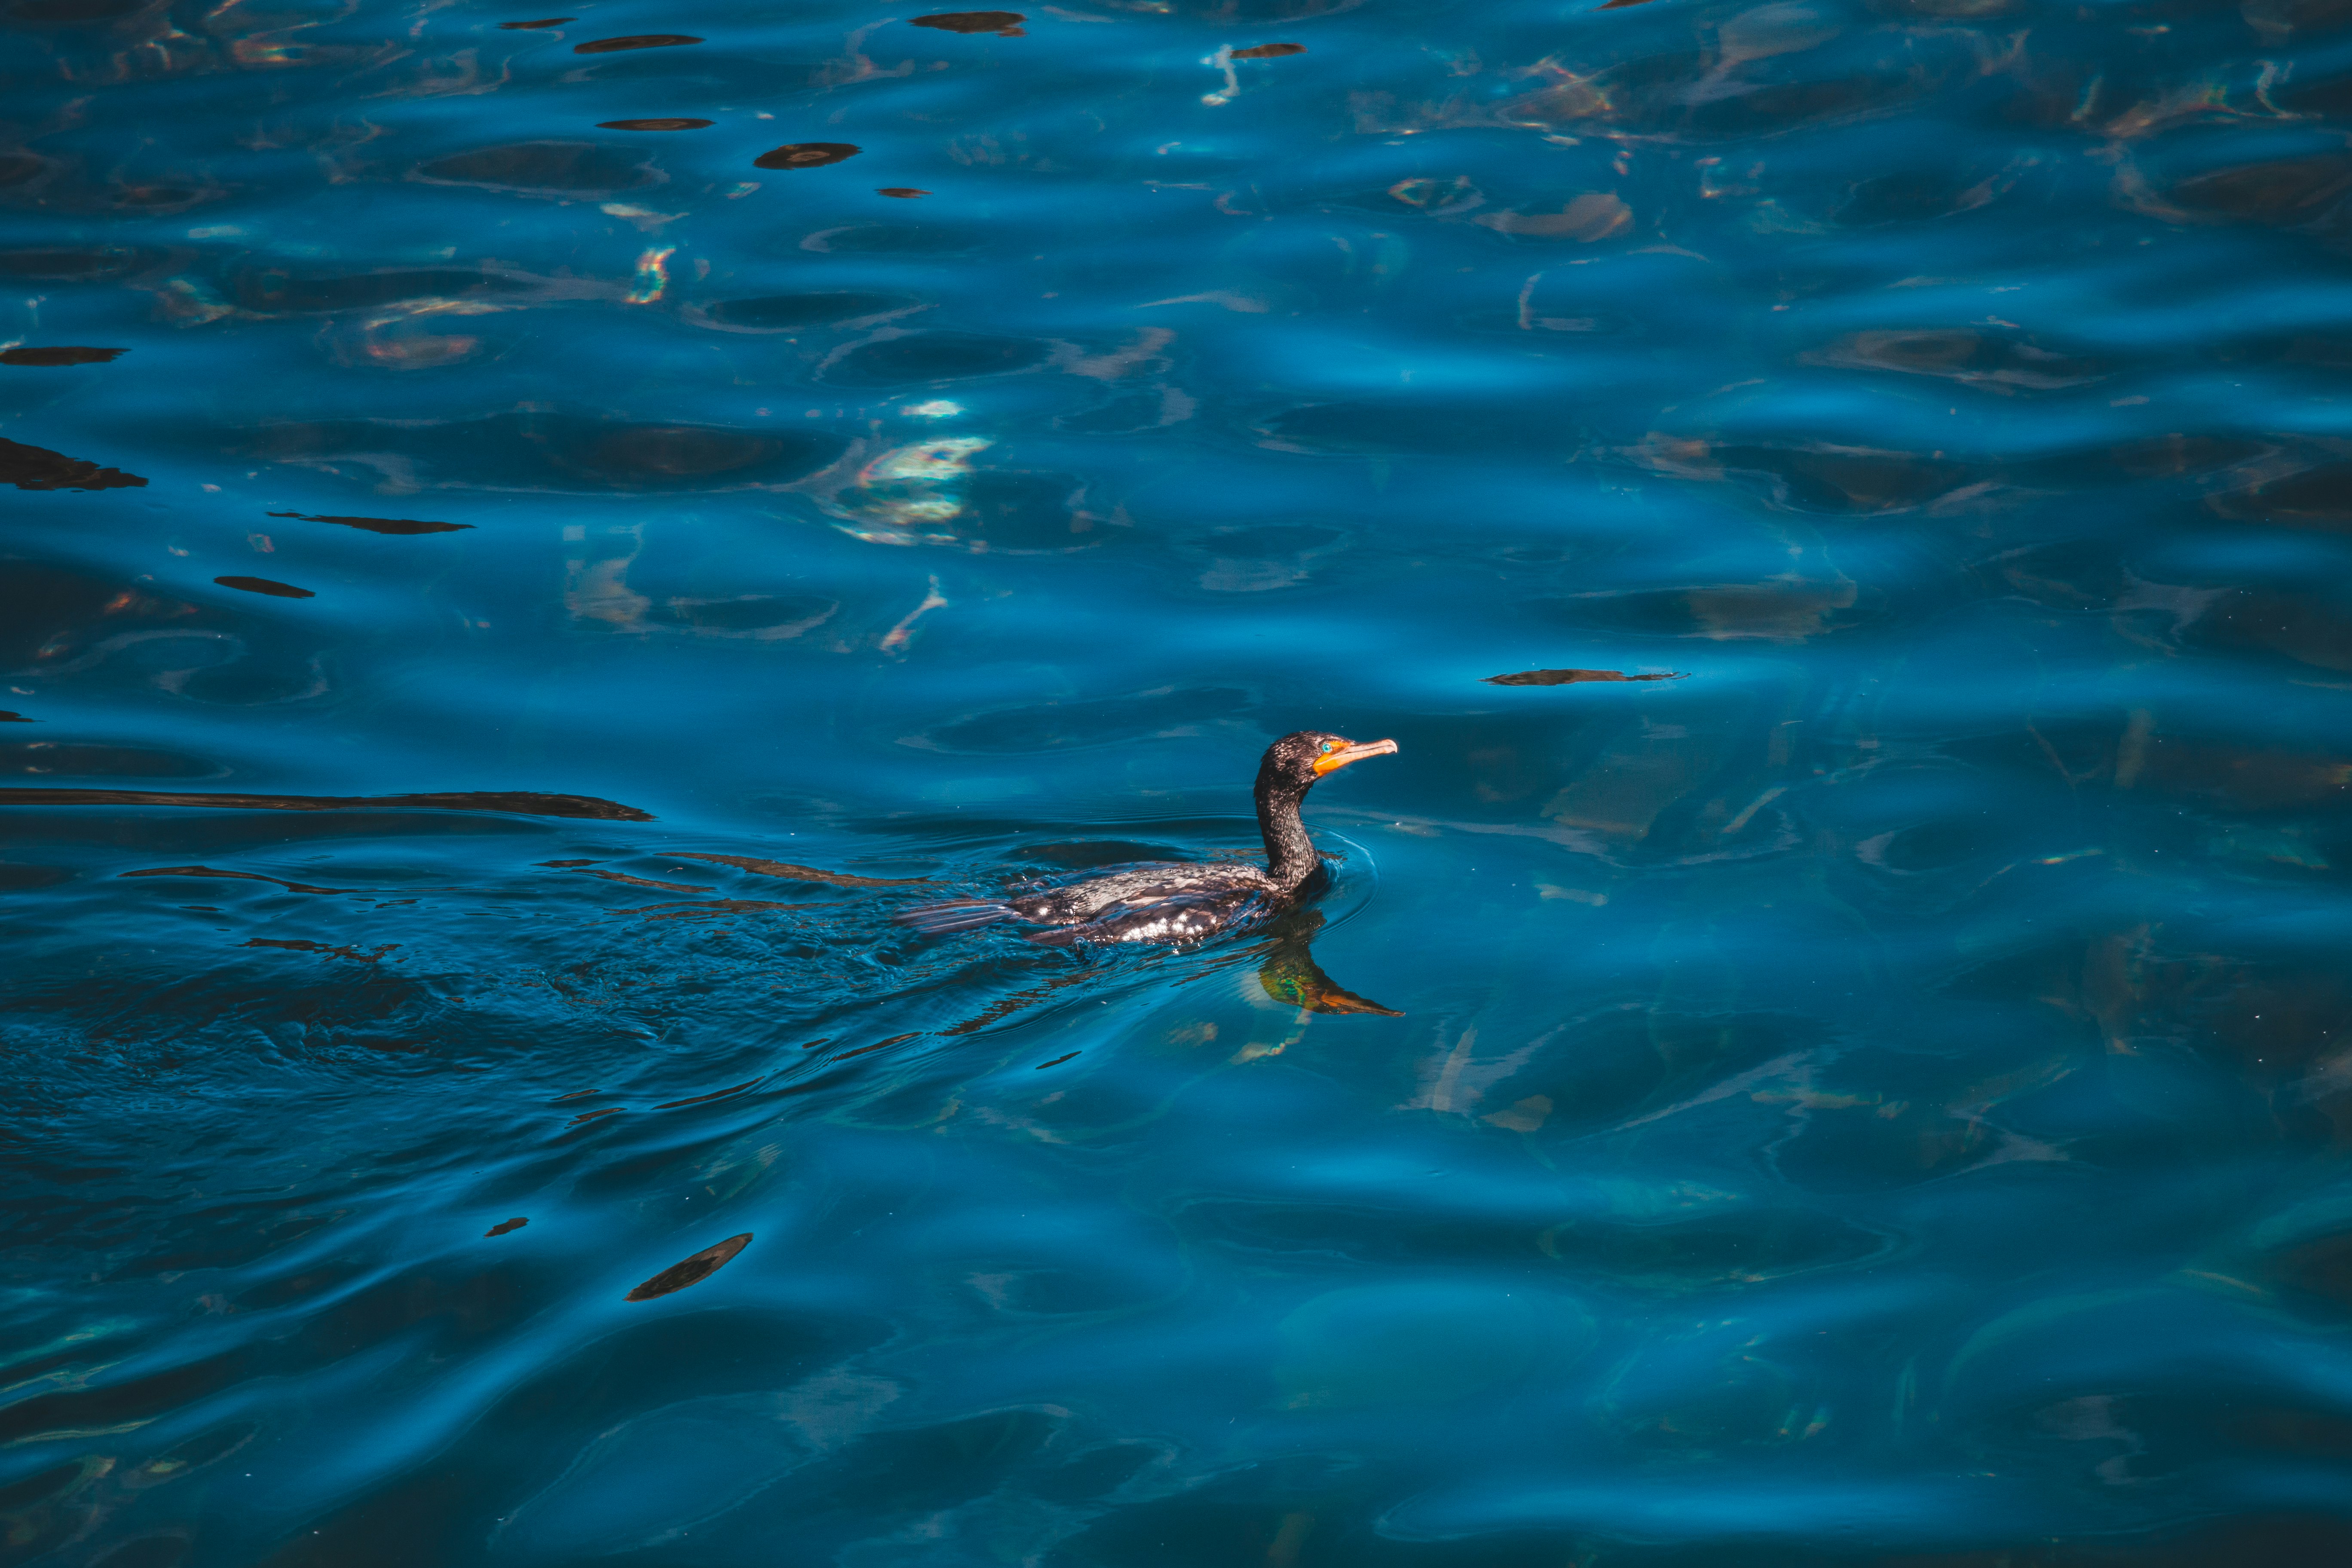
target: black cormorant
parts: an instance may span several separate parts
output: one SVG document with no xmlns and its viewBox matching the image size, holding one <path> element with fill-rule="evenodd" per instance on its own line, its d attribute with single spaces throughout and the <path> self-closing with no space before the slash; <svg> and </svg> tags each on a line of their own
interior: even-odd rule
<svg viewBox="0 0 2352 1568">
<path fill-rule="evenodd" d="M 1002 921 L 1017 921 L 1045 928 L 1026 934 L 1029 942 L 1050 945 L 1097 942 L 1187 943 L 1255 924 L 1291 905 L 1320 862 L 1298 816 L 1303 798 L 1320 778 L 1353 763 L 1398 751 L 1392 739 L 1359 743 L 1328 732 L 1301 731 L 1278 738 L 1265 752 L 1253 794 L 1268 860 L 1265 868 L 1244 861 L 1136 863 L 1079 881 L 994 900 L 957 900 L 905 910 L 893 919 L 928 934 L 956 931 Z"/>
</svg>

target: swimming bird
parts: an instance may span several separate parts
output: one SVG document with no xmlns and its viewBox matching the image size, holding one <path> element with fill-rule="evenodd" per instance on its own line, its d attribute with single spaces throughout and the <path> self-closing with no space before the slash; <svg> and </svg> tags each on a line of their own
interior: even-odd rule
<svg viewBox="0 0 2352 1568">
<path fill-rule="evenodd" d="M 1358 742 L 1327 731 L 1301 731 L 1280 737 L 1265 752 L 1253 792 L 1268 863 L 1263 868 L 1246 861 L 1132 863 L 1088 879 L 994 900 L 956 900 L 910 908 L 892 918 L 927 934 L 951 932 L 1012 921 L 1045 928 L 1026 934 L 1026 941 L 1046 945 L 1110 942 L 1184 943 L 1251 926 L 1294 904 L 1320 862 L 1298 815 L 1307 792 L 1328 774 L 1366 758 L 1397 752 L 1393 740 Z"/>
</svg>

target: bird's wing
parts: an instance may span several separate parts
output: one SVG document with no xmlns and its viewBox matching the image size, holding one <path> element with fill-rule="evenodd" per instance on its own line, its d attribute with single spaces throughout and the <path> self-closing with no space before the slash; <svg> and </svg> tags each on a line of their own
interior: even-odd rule
<svg viewBox="0 0 2352 1568">
<path fill-rule="evenodd" d="M 1031 933 L 1026 940 L 1047 946 L 1093 942 L 1190 942 L 1252 925 L 1268 908 L 1268 889 L 1261 884 L 1204 888 L 1190 884 L 1171 884 L 1157 888 L 1146 887 L 1101 910 L 1085 922 Z"/>
</svg>

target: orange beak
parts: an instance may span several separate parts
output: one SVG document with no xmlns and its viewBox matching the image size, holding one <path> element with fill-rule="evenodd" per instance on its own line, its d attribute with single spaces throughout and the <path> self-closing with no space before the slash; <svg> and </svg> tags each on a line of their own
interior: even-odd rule
<svg viewBox="0 0 2352 1568">
<path fill-rule="evenodd" d="M 1369 757 L 1397 753 L 1398 748 L 1393 739 L 1384 739 L 1374 742 L 1359 743 L 1350 742 L 1330 752 L 1318 756 L 1313 763 L 1313 771 L 1319 777 Z"/>
</svg>

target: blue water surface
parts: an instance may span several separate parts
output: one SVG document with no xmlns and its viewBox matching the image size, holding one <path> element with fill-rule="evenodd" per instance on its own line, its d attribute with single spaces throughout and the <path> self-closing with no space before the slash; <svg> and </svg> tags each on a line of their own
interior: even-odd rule
<svg viewBox="0 0 2352 1568">
<path fill-rule="evenodd" d="M 889 1565 L 1066 1568 L 2022 1568 L 2352 1563 L 2352 23 L 2348 0 L 1101 1 L 920 17 L 835 1 L 593 0 L 562 18 L 441 0 L 0 0 L 0 1558 L 63 1568 Z M 1399 742 L 1310 797 L 1328 891 L 1272 925 L 1191 951 L 1052 951 L 1002 927 L 940 939 L 890 923 L 909 904 L 1118 862 L 1252 851 L 1249 782 L 1270 738 L 1303 727 Z"/>
</svg>

